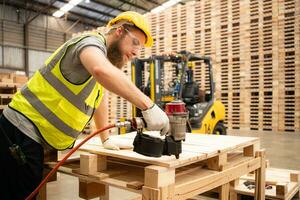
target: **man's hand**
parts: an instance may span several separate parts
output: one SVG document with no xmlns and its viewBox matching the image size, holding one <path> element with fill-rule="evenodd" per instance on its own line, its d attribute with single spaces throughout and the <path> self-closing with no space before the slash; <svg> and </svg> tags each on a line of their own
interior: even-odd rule
<svg viewBox="0 0 300 200">
<path fill-rule="evenodd" d="M 113 138 L 109 138 L 103 142 L 103 147 L 106 149 L 112 150 L 129 149 L 133 148 L 133 145 L 130 143 L 125 142 L 127 141 L 119 140 L 114 140 Z"/>
<path fill-rule="evenodd" d="M 168 117 L 163 110 L 161 110 L 155 103 L 153 106 L 148 109 L 144 111 L 142 111 L 142 114 L 147 125 L 147 130 L 152 131 L 161 131 L 160 134 L 163 135 L 167 134 L 169 130 L 169 119 Z"/>
</svg>

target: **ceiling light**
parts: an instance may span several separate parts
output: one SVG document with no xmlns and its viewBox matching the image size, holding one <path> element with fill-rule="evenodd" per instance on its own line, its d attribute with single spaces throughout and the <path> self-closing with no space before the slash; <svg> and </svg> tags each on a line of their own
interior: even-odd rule
<svg viewBox="0 0 300 200">
<path fill-rule="evenodd" d="M 74 5 L 80 4 L 79 3 L 83 0 L 72 0 L 68 3 Z"/>
<path fill-rule="evenodd" d="M 59 18 L 65 14 L 63 11 L 59 10 L 53 13 L 54 18 L 55 17 Z"/>
<path fill-rule="evenodd" d="M 151 10 L 152 11 L 150 12 L 155 14 L 160 12 L 165 9 L 164 7 L 160 6 L 157 7 Z"/>
<path fill-rule="evenodd" d="M 72 0 L 67 4 L 66 4 L 59 10 L 53 13 L 53 16 L 58 18 L 62 16 L 67 12 L 72 9 L 72 8 L 84 0 Z"/>
<path fill-rule="evenodd" d="M 155 14 L 160 12 L 176 4 L 182 0 L 170 0 L 166 2 L 162 4 L 162 5 L 155 8 L 151 10 L 151 13 L 155 13 Z"/>
<path fill-rule="evenodd" d="M 61 8 L 59 9 L 64 12 L 68 12 L 70 10 L 75 6 L 71 4 L 66 4 Z"/>
<path fill-rule="evenodd" d="M 161 5 L 166 8 L 167 8 L 172 6 L 176 4 L 177 3 L 179 2 L 176 0 L 170 0 L 166 2 Z"/>
</svg>

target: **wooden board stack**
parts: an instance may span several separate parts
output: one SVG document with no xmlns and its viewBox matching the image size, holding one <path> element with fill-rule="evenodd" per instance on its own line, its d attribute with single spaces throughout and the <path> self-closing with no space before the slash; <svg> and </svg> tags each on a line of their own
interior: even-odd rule
<svg viewBox="0 0 300 200">
<path fill-rule="evenodd" d="M 11 100 L 13 96 L 17 91 L 19 87 L 20 87 L 25 83 L 27 82 L 28 78 L 27 76 L 23 75 L 18 75 L 14 73 L 8 73 L 2 72 L 4 73 L 0 73 L 0 112 L 2 113 L 3 110 Z"/>
</svg>

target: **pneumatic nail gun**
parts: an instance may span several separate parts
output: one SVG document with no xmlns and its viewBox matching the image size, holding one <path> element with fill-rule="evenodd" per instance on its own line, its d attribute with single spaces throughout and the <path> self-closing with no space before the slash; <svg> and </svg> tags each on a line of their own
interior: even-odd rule
<svg viewBox="0 0 300 200">
<path fill-rule="evenodd" d="M 155 157 L 160 157 L 163 155 L 175 155 L 176 159 L 178 159 L 179 155 L 182 151 L 182 143 L 185 139 L 186 131 L 186 126 L 188 118 L 188 114 L 186 110 L 184 102 L 176 100 L 166 104 L 165 111 L 169 118 L 170 124 L 170 128 L 169 132 L 164 139 L 159 138 L 148 135 L 143 133 L 143 128 L 147 128 L 147 125 L 143 119 L 144 118 L 134 118 L 132 122 L 132 127 L 137 130 L 137 134 L 134 140 L 134 151 L 141 154 L 148 156 Z"/>
</svg>

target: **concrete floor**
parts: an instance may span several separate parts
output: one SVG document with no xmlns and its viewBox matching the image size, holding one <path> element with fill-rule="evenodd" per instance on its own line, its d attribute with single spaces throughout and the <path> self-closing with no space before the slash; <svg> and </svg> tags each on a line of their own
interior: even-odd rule
<svg viewBox="0 0 300 200">
<path fill-rule="evenodd" d="M 251 134 L 247 131 L 236 130 L 232 130 L 227 132 L 230 135 L 259 137 L 261 141 L 261 147 L 266 149 L 266 157 L 270 162 L 270 167 L 282 168 L 287 169 L 300 170 L 300 133 L 282 133 L 260 132 L 251 132 Z M 74 177 L 67 175 L 59 173 L 58 176 L 58 181 L 52 182 L 47 184 L 47 200 L 73 200 L 82 199 L 78 197 L 78 179 Z M 112 200 L 123 200 L 130 199 L 136 196 L 134 193 L 123 192 L 122 190 L 115 188 L 111 188 L 109 193 Z"/>
<path fill-rule="evenodd" d="M 261 148 L 266 148 L 266 157 L 270 162 L 270 166 L 272 167 L 288 169 L 300 170 L 300 133 L 283 133 L 261 132 L 253 132 L 237 130 L 232 130 L 227 132 L 230 135 L 259 137 L 261 142 Z"/>
</svg>

